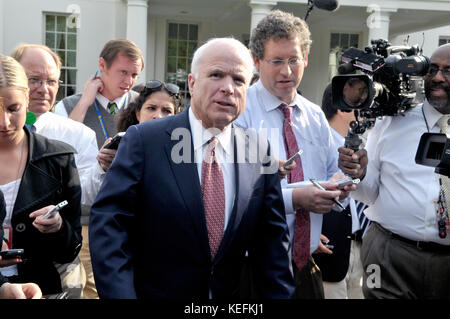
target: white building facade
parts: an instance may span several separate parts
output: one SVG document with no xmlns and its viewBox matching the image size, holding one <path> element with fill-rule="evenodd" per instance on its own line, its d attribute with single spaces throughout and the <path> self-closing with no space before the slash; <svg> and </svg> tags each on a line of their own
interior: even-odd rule
<svg viewBox="0 0 450 319">
<path fill-rule="evenodd" d="M 212 37 L 232 36 L 247 44 L 251 30 L 271 9 L 281 9 L 304 19 L 308 6 L 308 0 L 286 0 L 282 1 L 268 0 L 0 0 L 0 53 L 9 54 L 20 42 L 47 44 L 61 56 L 64 66 L 61 78 L 64 82 L 57 99 L 83 90 L 84 82 L 98 70 L 98 56 L 103 46 L 108 40 L 116 38 L 127 38 L 136 42 L 144 53 L 145 68 L 138 82 L 153 79 L 175 82 L 188 94 L 186 80 L 194 50 L 205 41 Z M 337 53 L 350 46 L 363 48 L 373 39 L 383 38 L 395 43 L 402 43 L 405 34 L 412 34 L 418 31 L 450 25 L 450 0 L 395 0 L 339 0 L 339 7 L 334 13 L 314 8 L 307 19 L 311 29 L 313 42 L 306 71 L 300 89 L 305 96 L 320 105 L 323 90 L 335 72 Z M 434 35 L 426 38 L 424 53 L 429 55 L 439 45 L 439 41 L 431 40 Z M 409 44 L 422 44 L 422 38 L 410 36 Z"/>
</svg>

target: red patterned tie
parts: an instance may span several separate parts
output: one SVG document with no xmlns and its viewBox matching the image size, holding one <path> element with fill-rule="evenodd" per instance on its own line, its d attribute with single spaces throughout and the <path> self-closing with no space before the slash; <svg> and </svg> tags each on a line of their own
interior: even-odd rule
<svg viewBox="0 0 450 319">
<path fill-rule="evenodd" d="M 296 220 L 294 230 L 294 235 L 293 258 L 298 269 L 300 270 L 305 266 L 310 254 L 309 255 L 310 247 L 310 217 L 309 212 L 299 208 L 296 212 Z M 283 127 L 283 134 L 286 153 L 288 158 L 289 158 L 299 151 L 298 145 L 292 127 L 292 108 L 282 103 L 279 107 L 283 112 L 284 116 Z M 299 182 L 304 180 L 301 157 L 297 157 L 296 161 L 296 166 L 287 177 L 289 183 Z"/>
<path fill-rule="evenodd" d="M 209 242 L 212 261 L 214 259 L 220 245 L 223 235 L 225 212 L 225 198 L 224 183 L 222 171 L 215 154 L 215 150 L 218 143 L 219 142 L 214 136 L 208 143 L 207 148 L 202 165 L 202 173 L 201 182 L 202 194 L 205 211 Z"/>
</svg>

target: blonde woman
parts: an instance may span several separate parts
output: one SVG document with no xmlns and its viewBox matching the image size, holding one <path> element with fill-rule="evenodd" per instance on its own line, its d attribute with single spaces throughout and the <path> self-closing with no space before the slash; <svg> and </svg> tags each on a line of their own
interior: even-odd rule
<svg viewBox="0 0 450 319">
<path fill-rule="evenodd" d="M 81 247 L 80 205 L 81 191 L 79 179 L 74 159 L 74 149 L 67 144 L 48 139 L 29 130 L 25 125 L 28 100 L 28 79 L 21 65 L 12 58 L 0 54 L 0 189 L 3 193 L 6 204 L 6 216 L 3 222 L 4 234 L 2 249 L 22 248 L 25 252 L 22 259 L 0 260 L 0 273 L 11 282 L 33 282 L 39 285 L 44 295 L 61 292 L 61 279 L 53 262 L 64 263 L 71 262 L 77 255 Z M 49 218 L 42 217 L 58 203 L 66 200 L 68 204 Z"/>
</svg>

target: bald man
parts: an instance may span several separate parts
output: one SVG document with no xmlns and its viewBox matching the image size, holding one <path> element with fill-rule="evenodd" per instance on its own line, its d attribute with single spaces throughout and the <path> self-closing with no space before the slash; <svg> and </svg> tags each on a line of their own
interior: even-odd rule
<svg viewBox="0 0 450 319">
<path fill-rule="evenodd" d="M 364 238 L 361 250 L 361 258 L 365 271 L 363 291 L 366 298 L 397 298 L 420 299 L 450 298 L 450 239 L 449 214 L 450 200 L 446 200 L 445 209 L 441 210 L 439 206 L 450 194 L 445 194 L 445 189 L 440 187 L 446 177 L 436 174 L 433 167 L 422 166 L 415 163 L 415 155 L 422 134 L 427 132 L 441 133 L 441 123 L 447 127 L 450 113 L 450 44 L 438 48 L 431 57 L 431 65 L 425 79 L 425 90 L 426 100 L 422 105 L 405 112 L 405 116 L 387 117 L 377 123 L 369 134 L 366 149 L 355 153 L 350 149 L 340 147 L 340 166 L 343 171 L 362 180 L 357 189 L 352 195 L 356 199 L 368 204 L 365 214 L 372 222 Z M 439 220 L 443 222 L 447 235 L 440 236 Z"/>
<path fill-rule="evenodd" d="M 130 127 L 120 144 L 118 152 L 91 211 L 90 238 L 94 273 L 100 298 L 215 299 L 239 297 L 240 270 L 247 250 L 256 279 L 258 292 L 264 298 L 290 298 L 295 290 L 287 251 L 288 234 L 276 161 L 271 162 L 276 168 L 265 170 L 268 158 L 258 157 L 251 161 L 246 156 L 249 152 L 249 137 L 240 129 L 235 128 L 231 123 L 244 111 L 246 94 L 252 75 L 252 60 L 246 47 L 236 39 L 212 39 L 195 52 L 188 81 L 191 95 L 191 106 L 180 114 Z M 268 154 L 267 144 L 260 143 L 261 154 Z"/>
</svg>

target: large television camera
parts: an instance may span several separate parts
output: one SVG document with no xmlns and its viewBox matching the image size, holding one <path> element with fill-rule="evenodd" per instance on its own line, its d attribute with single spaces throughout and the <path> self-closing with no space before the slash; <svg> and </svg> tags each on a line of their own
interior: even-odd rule
<svg viewBox="0 0 450 319">
<path fill-rule="evenodd" d="M 362 50 L 351 47 L 342 54 L 343 63 L 338 70 L 341 74 L 332 78 L 332 96 L 335 107 L 347 112 L 354 111 L 356 120 L 350 123 L 349 133 L 345 139 L 345 147 L 358 150 L 362 142 L 360 135 L 375 124 L 375 119 L 384 116 L 393 116 L 401 114 L 420 103 L 416 98 L 417 94 L 417 89 L 422 87 L 423 77 L 428 71 L 430 63 L 428 57 L 422 55 L 418 46 L 394 46 L 382 39 L 370 41 L 372 45 Z M 348 74 L 359 70 L 360 74 Z"/>
</svg>

